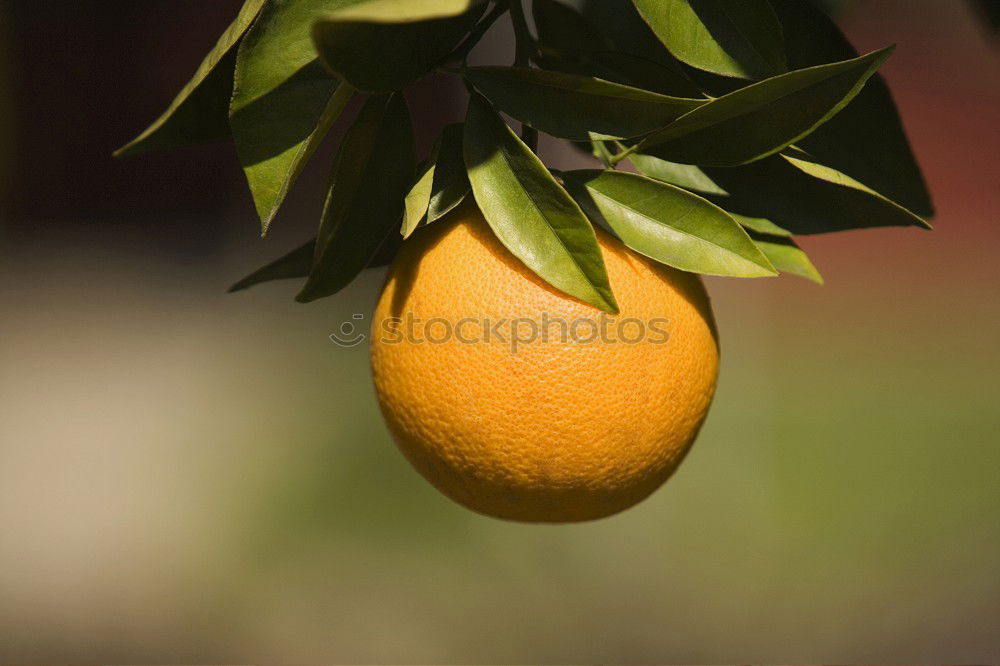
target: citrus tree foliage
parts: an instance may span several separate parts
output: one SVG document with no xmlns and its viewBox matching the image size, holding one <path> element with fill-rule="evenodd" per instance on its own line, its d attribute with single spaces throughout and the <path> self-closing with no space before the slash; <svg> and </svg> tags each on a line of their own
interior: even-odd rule
<svg viewBox="0 0 1000 666">
<path fill-rule="evenodd" d="M 793 237 L 880 226 L 927 226 L 931 201 L 885 81 L 876 73 L 894 47 L 859 55 L 830 18 L 808 0 L 595 0 L 573 3 L 550 0 L 249 0 L 167 111 L 118 154 L 221 139 L 233 140 L 265 233 L 302 169 L 339 115 L 357 97 L 361 109 L 337 151 L 317 237 L 234 285 L 234 291 L 273 279 L 306 278 L 298 300 L 309 301 L 337 293 L 366 267 L 386 263 L 407 237 L 473 198 L 501 242 L 529 268 L 560 291 L 608 312 L 618 311 L 593 228 L 599 225 L 637 252 L 678 269 L 717 276 L 764 277 L 786 272 L 821 283 L 820 274 Z M 405 87 L 433 72 L 461 78 L 469 94 L 465 123 L 443 126 L 430 155 L 415 155 Z M 484 34 L 499 20 L 511 20 L 516 38 L 514 62 L 470 67 L 466 59 Z M 538 131 L 571 142 L 594 156 L 593 169 L 562 173 L 546 166 L 537 152 Z"/>
</svg>

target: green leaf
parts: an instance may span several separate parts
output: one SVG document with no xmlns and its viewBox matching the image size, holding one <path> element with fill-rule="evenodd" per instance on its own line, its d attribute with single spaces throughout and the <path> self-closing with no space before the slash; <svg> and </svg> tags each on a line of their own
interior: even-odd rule
<svg viewBox="0 0 1000 666">
<path fill-rule="evenodd" d="M 502 111 L 539 130 L 555 136 L 579 141 L 590 139 L 590 133 L 612 137 L 635 137 L 660 128 L 705 103 L 701 100 L 671 97 L 586 76 L 528 68 L 487 66 L 463 68 L 462 75 Z"/>
<path fill-rule="evenodd" d="M 115 156 L 119 157 L 156 149 L 224 140 L 230 136 L 228 116 L 229 101 L 232 96 L 237 44 L 261 10 L 265 0 L 246 0 L 237 17 L 219 39 L 215 46 L 204 59 L 193 76 L 161 116 L 136 138 L 115 152 Z"/>
<path fill-rule="evenodd" d="M 790 273 L 822 285 L 824 280 L 805 252 L 798 247 L 790 238 L 757 234 L 752 234 L 753 241 L 756 245 L 767 257 L 775 268 L 784 273 Z"/>
<path fill-rule="evenodd" d="M 604 311 L 617 314 L 618 307 L 610 286 L 600 248 L 594 231 L 582 211 L 541 162 L 503 121 L 483 97 L 473 94 L 470 100 L 463 141 L 465 160 L 472 189 L 477 203 L 488 223 L 503 245 L 537 275 L 557 289 Z"/>
<path fill-rule="evenodd" d="M 330 70 L 358 89 L 371 92 L 387 92 L 400 89 L 426 74 L 455 47 L 476 23 L 485 5 L 471 4 L 467 1 L 433 2 L 427 6 L 438 10 L 426 13 L 434 19 L 415 20 L 425 14 L 411 10 L 396 17 L 385 12 L 398 5 L 397 0 L 366 3 L 324 16 L 314 24 L 312 32 L 316 50 L 324 63 Z M 457 15 L 447 13 L 440 19 L 442 8 L 449 6 L 454 10 L 469 9 Z M 415 10 L 423 5 L 413 5 Z"/>
<path fill-rule="evenodd" d="M 701 194 L 721 207 L 744 228 L 764 234 L 779 236 L 791 236 L 790 232 L 778 226 L 768 219 L 740 214 L 726 208 L 728 193 L 701 169 L 693 165 L 678 164 L 643 154 L 634 154 L 630 156 L 630 161 L 639 173 L 656 180 L 678 186 L 690 191 Z"/>
<path fill-rule="evenodd" d="M 688 190 L 707 194 L 726 195 L 726 191 L 720 187 L 697 166 L 676 163 L 640 153 L 630 155 L 629 160 L 639 173 L 655 180 L 676 185 Z"/>
<path fill-rule="evenodd" d="M 635 7 L 660 40 L 674 56 L 693 67 L 717 74 L 743 78 L 761 78 L 787 71 L 783 47 L 782 28 L 768 0 L 634 0 Z"/>
<path fill-rule="evenodd" d="M 920 215 L 930 216 L 934 213 L 931 198 L 908 140 L 890 91 L 883 77 L 875 75 L 847 107 L 815 132 L 801 141 L 800 145 L 823 162 L 857 179 Z M 807 0 L 771 0 L 784 28 L 789 65 L 800 68 L 854 57 L 858 54 L 834 22 Z"/>
<path fill-rule="evenodd" d="M 431 155 L 420 171 L 417 179 L 406 196 L 404 202 L 404 214 L 401 232 L 403 238 L 408 238 L 426 218 L 433 182 L 437 152 L 439 145 L 435 145 Z"/>
<path fill-rule="evenodd" d="M 405 197 L 414 172 L 413 136 L 409 113 L 402 95 L 393 94 L 370 97 L 345 137 L 336 157 L 317 239 L 312 271 L 306 284 L 297 297 L 299 302 L 307 302 L 334 294 L 349 284 L 371 260 L 402 219 Z"/>
<path fill-rule="evenodd" d="M 351 96 L 351 89 L 336 82 L 317 60 L 309 35 L 309 29 L 317 13 L 346 5 L 355 0 L 275 0 L 266 4 L 259 17 L 240 44 L 235 73 L 235 88 L 230 106 L 230 123 L 239 158 L 245 172 L 265 234 L 297 176 Z"/>
<path fill-rule="evenodd" d="M 893 46 L 856 59 L 789 72 L 751 85 L 703 104 L 668 126 L 644 139 L 635 150 L 676 162 L 715 166 L 735 166 L 755 161 L 776 153 L 807 135 L 847 105 L 892 51 Z"/>
<path fill-rule="evenodd" d="M 485 2 L 485 0 L 356 0 L 351 6 L 331 12 L 330 16 L 334 16 L 337 20 L 363 22 L 388 23 L 407 23 L 455 17 L 461 15 Z"/>
<path fill-rule="evenodd" d="M 406 210 L 401 231 L 403 238 L 408 238 L 418 226 L 432 223 L 445 215 L 461 203 L 470 190 L 470 186 L 465 169 L 462 147 L 462 136 L 464 129 L 461 123 L 447 125 L 431 150 L 431 154 L 406 198 Z"/>
<path fill-rule="evenodd" d="M 578 58 L 595 51 L 605 51 L 610 49 L 610 44 L 583 15 L 574 8 L 555 0 L 532 0 L 532 11 L 540 47 L 543 53 L 549 52 L 565 57 Z"/>
<path fill-rule="evenodd" d="M 308 277 L 312 270 L 316 239 L 315 238 L 254 272 L 233 285 L 227 291 L 231 293 L 241 291 L 265 282 Z M 376 268 L 386 265 L 392 261 L 399 246 L 391 234 L 365 268 Z"/>
<path fill-rule="evenodd" d="M 825 181 L 836 186 L 866 194 L 895 215 L 906 220 L 911 225 L 930 229 L 930 226 L 923 218 L 842 172 L 809 159 L 796 158 L 788 155 L 781 155 L 783 159 L 793 166 L 816 179 Z"/>
<path fill-rule="evenodd" d="M 725 197 L 712 198 L 716 203 L 734 213 L 751 218 L 763 218 L 784 229 L 796 234 L 826 233 L 853 229 L 892 226 L 930 227 L 921 217 L 835 169 L 797 157 L 778 155 L 740 168 L 705 168 L 705 173 L 729 194 Z"/>
<path fill-rule="evenodd" d="M 463 139 L 464 127 L 462 123 L 454 123 L 445 127 L 440 138 L 440 147 L 437 157 L 427 215 L 427 224 L 433 223 L 453 210 L 465 199 L 471 188 L 465 166 L 463 150 Z"/>
<path fill-rule="evenodd" d="M 593 74 L 598 77 L 650 91 L 672 96 L 705 99 L 702 91 L 682 72 L 668 65 L 631 54 L 608 51 L 591 53 L 588 57 L 588 62 Z"/>
<path fill-rule="evenodd" d="M 286 279 L 307 277 L 311 271 L 315 245 L 315 238 L 261 268 L 234 284 L 228 290 L 229 294 L 240 291 L 265 282 Z"/>
<path fill-rule="evenodd" d="M 564 174 L 575 196 L 591 217 L 610 229 L 630 248 L 657 261 L 679 269 L 703 274 L 734 277 L 764 277 L 777 275 L 774 268 L 745 232 L 726 212 L 705 199 L 680 188 L 639 175 L 615 171 L 577 171 Z"/>
</svg>

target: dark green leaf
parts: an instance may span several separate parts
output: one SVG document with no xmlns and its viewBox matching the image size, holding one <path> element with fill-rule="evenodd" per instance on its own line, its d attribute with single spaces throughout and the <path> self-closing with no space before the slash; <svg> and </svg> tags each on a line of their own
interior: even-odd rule
<svg viewBox="0 0 1000 666">
<path fill-rule="evenodd" d="M 607 312 L 618 313 L 618 308 L 608 280 L 602 254 L 593 229 L 582 211 L 541 162 L 508 127 L 483 97 L 474 94 L 470 100 L 463 141 L 465 160 L 472 189 L 477 203 L 490 226 L 504 246 L 530 269 L 556 289 Z"/>
<path fill-rule="evenodd" d="M 265 0 L 246 0 L 236 19 L 226 30 L 200 65 L 195 74 L 160 117 L 136 138 L 115 152 L 116 158 L 155 149 L 223 140 L 230 135 L 228 116 L 229 102 L 232 96 L 237 44 L 261 10 Z"/>
<path fill-rule="evenodd" d="M 239 47 L 235 75 L 235 88 L 230 108 L 230 122 L 239 158 L 245 172 L 263 228 L 266 232 L 286 194 L 319 143 L 350 97 L 350 87 L 338 85 L 317 60 L 309 35 L 310 26 L 317 13 L 344 6 L 355 0 L 285 0 L 267 3 Z"/>
<path fill-rule="evenodd" d="M 851 190 L 868 195 L 868 198 L 877 201 L 884 209 L 892 211 L 893 215 L 906 220 L 911 225 L 930 228 L 926 221 L 916 214 L 849 176 L 837 170 L 819 163 L 809 158 L 804 159 L 782 154 L 783 159 L 803 173 L 846 190 Z"/>
<path fill-rule="evenodd" d="M 311 273 L 315 251 L 315 238 L 303 245 L 252 273 L 227 289 L 229 293 L 241 291 L 265 282 L 308 277 Z M 365 268 L 377 268 L 386 265 L 392 261 L 399 246 L 393 234 L 389 236 Z"/>
<path fill-rule="evenodd" d="M 749 218 L 764 219 L 784 230 L 797 234 L 827 233 L 852 229 L 888 226 L 929 226 L 923 219 L 853 179 L 829 167 L 784 155 L 777 155 L 744 167 L 734 168 L 705 168 L 705 173 L 729 194 L 724 197 L 713 197 L 713 201 L 732 213 Z M 758 227 L 760 231 L 768 232 L 768 228 Z"/>
<path fill-rule="evenodd" d="M 805 252 L 798 247 L 790 238 L 752 233 L 753 241 L 779 271 L 799 276 L 819 284 L 824 282 L 822 277 Z"/>
<path fill-rule="evenodd" d="M 883 77 L 876 75 L 844 110 L 799 144 L 823 162 L 855 178 L 920 215 L 929 216 L 933 214 L 931 198 L 907 138 L 890 91 Z M 790 67 L 801 68 L 854 57 L 858 54 L 833 21 L 807 0 L 771 0 L 783 25 Z"/>
<path fill-rule="evenodd" d="M 681 74 L 684 65 L 669 52 L 639 14 L 631 0 L 583 0 L 582 13 L 599 32 L 613 44 L 613 51 L 638 57 L 659 64 Z M 699 92 L 666 91 L 655 88 L 648 89 L 683 96 L 693 96 Z"/>
<path fill-rule="evenodd" d="M 240 291 L 265 282 L 286 279 L 307 277 L 311 271 L 315 245 L 315 238 L 285 255 L 259 269 L 231 286 L 227 292 L 231 293 Z"/>
<path fill-rule="evenodd" d="M 536 69 L 488 66 L 462 69 L 463 76 L 505 113 L 551 135 L 576 140 L 587 140 L 592 133 L 614 137 L 632 137 L 644 134 L 661 127 L 705 103 L 701 100 L 671 97 L 590 77 Z"/>
<path fill-rule="evenodd" d="M 609 228 L 630 248 L 655 260 L 679 269 L 710 275 L 737 277 L 765 277 L 777 274 L 768 260 L 755 246 L 745 231 L 724 211 L 705 199 L 685 190 L 638 175 L 615 171 L 577 171 L 564 174 L 574 194 L 592 218 Z"/>
<path fill-rule="evenodd" d="M 460 122 L 446 126 L 441 136 L 434 174 L 433 184 L 427 211 L 427 224 L 432 223 L 449 213 L 465 199 L 471 188 L 466 171 L 463 152 L 463 139 L 464 127 Z"/>
<path fill-rule="evenodd" d="M 300 302 L 307 302 L 336 293 L 349 284 L 370 261 L 402 219 L 405 196 L 414 172 L 413 137 L 409 114 L 403 97 L 397 94 L 370 97 L 342 142 L 336 158 L 318 235 L 312 271 L 306 284 L 297 297 Z"/>
<path fill-rule="evenodd" d="M 328 68 L 357 89 L 372 92 L 386 92 L 401 89 L 427 73 L 456 46 L 475 24 L 485 6 L 468 0 L 442 1 L 431 3 L 438 10 L 424 13 L 417 11 L 422 5 L 409 3 L 410 11 L 396 15 L 389 11 L 394 7 L 402 7 L 407 4 L 398 0 L 390 1 L 364 3 L 326 15 L 316 22 L 312 32 L 316 50 Z M 429 20 L 416 20 L 424 16 L 430 16 Z"/>
<path fill-rule="evenodd" d="M 543 43 L 543 52 L 547 57 L 542 66 L 548 69 L 588 75 L 667 95 L 692 98 L 702 97 L 702 91 L 686 76 L 681 65 L 659 41 L 639 15 L 630 0 L 597 0 L 583 3 L 583 20 L 597 32 L 599 40 L 576 62 L 546 51 Z M 607 44 L 607 48 L 598 48 L 598 44 Z"/>
<path fill-rule="evenodd" d="M 786 71 L 786 67 L 781 26 L 768 0 L 633 0 L 636 8 L 665 46 L 680 60 L 696 68 L 722 75 L 746 78 L 760 78 Z"/>
<path fill-rule="evenodd" d="M 578 58 L 594 51 L 605 51 L 610 49 L 610 44 L 582 14 L 575 9 L 555 0 L 532 0 L 532 10 L 540 45 L 543 52 L 551 52 L 565 57 Z"/>
<path fill-rule="evenodd" d="M 625 53 L 607 51 L 590 53 L 587 60 L 592 72 L 597 77 L 666 95 L 693 98 L 704 98 L 702 91 L 678 69 L 649 59 Z"/>
<path fill-rule="evenodd" d="M 735 166 L 761 159 L 779 151 L 807 135 L 847 105 L 892 51 L 890 47 L 856 59 L 789 72 L 746 87 L 702 105 L 641 142 L 637 150 L 675 162 L 717 166 Z"/>
</svg>

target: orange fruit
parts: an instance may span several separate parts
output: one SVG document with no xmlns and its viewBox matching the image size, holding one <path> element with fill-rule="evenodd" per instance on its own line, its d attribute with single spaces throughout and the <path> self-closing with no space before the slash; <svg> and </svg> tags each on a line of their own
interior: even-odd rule
<svg viewBox="0 0 1000 666">
<path fill-rule="evenodd" d="M 466 204 L 447 217 L 413 234 L 392 264 L 372 321 L 371 358 L 374 381 L 383 415 L 396 443 L 418 472 L 448 497 L 478 512 L 505 519 L 535 522 L 583 521 L 607 516 L 632 506 L 652 493 L 674 472 L 697 435 L 713 396 L 718 371 L 718 347 L 709 300 L 699 276 L 666 267 L 634 252 L 603 231 L 596 232 L 621 314 L 607 315 L 550 287 L 518 260 L 496 238 L 476 207 Z"/>
</svg>

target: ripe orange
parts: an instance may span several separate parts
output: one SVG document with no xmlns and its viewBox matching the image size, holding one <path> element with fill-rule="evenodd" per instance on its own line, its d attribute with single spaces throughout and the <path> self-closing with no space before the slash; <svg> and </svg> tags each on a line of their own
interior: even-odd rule
<svg viewBox="0 0 1000 666">
<path fill-rule="evenodd" d="M 398 446 L 417 470 L 446 496 L 476 511 L 500 518 L 536 522 L 565 522 L 602 518 L 636 504 L 658 488 L 675 470 L 695 438 L 712 400 L 717 378 L 718 348 L 709 301 L 699 276 L 665 267 L 632 251 L 601 230 L 598 237 L 621 315 L 610 316 L 549 287 L 500 244 L 475 206 L 465 205 L 447 218 L 420 230 L 406 243 L 391 267 L 373 321 L 371 354 L 374 382 L 385 419 Z M 588 341 L 601 325 L 607 333 Z"/>
</svg>

